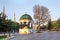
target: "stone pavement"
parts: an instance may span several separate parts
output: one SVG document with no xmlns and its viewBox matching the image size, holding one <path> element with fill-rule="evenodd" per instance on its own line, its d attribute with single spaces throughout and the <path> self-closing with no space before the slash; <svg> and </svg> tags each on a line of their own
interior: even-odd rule
<svg viewBox="0 0 60 40">
<path fill-rule="evenodd" d="M 14 38 L 10 39 L 11 40 L 60 40 L 60 31 L 56 32 L 45 32 L 47 31 L 40 33 L 34 33 L 26 35 L 21 35 L 17 33 L 16 33 Z"/>
</svg>

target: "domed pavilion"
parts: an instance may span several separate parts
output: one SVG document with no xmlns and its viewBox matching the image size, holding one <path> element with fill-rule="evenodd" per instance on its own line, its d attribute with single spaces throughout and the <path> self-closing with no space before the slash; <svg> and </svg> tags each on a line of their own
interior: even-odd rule
<svg viewBox="0 0 60 40">
<path fill-rule="evenodd" d="M 28 34 L 30 28 L 31 30 L 32 26 L 32 17 L 30 15 L 26 14 L 25 14 L 21 16 L 19 20 L 20 28 L 19 29 L 19 33 L 22 34 Z"/>
</svg>

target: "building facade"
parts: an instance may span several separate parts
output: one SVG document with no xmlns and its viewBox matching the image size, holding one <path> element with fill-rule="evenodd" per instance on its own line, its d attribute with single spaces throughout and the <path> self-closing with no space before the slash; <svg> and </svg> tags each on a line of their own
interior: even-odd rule
<svg viewBox="0 0 60 40">
<path fill-rule="evenodd" d="M 32 29 L 32 21 L 33 21 L 31 16 L 27 14 L 25 14 L 21 16 L 19 20 L 19 26 L 20 24 L 19 32 L 20 34 L 27 33 L 28 33 L 29 29 Z M 21 33 L 22 31 L 23 29 L 23 33 Z"/>
</svg>

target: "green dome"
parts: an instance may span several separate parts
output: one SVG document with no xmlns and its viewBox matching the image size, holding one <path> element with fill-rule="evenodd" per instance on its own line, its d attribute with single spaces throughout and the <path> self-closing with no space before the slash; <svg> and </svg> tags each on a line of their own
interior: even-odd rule
<svg viewBox="0 0 60 40">
<path fill-rule="evenodd" d="M 30 15 L 26 14 L 22 15 L 20 19 L 31 19 L 32 21 L 32 17 Z"/>
</svg>

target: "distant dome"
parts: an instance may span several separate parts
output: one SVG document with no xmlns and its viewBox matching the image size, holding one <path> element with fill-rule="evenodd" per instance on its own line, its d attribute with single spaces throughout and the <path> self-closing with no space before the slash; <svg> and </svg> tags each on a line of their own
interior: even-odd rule
<svg viewBox="0 0 60 40">
<path fill-rule="evenodd" d="M 32 17 L 30 15 L 26 14 L 22 15 L 20 19 L 31 19 L 32 21 Z"/>
</svg>

